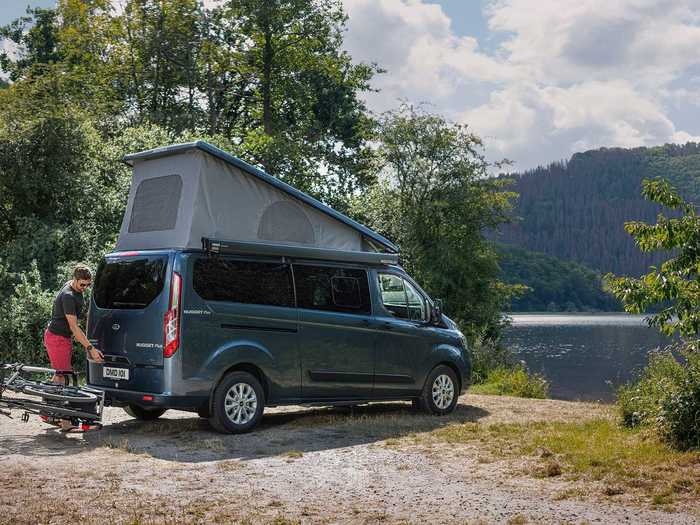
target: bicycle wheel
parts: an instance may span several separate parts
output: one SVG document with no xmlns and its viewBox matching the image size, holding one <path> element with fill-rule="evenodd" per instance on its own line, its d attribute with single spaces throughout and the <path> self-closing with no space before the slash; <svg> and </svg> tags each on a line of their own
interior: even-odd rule
<svg viewBox="0 0 700 525">
<path fill-rule="evenodd" d="M 90 403 L 95 403 L 98 399 L 96 395 L 73 387 L 67 387 L 59 385 L 33 384 L 24 386 L 23 391 L 26 394 L 39 396 L 45 399 L 55 401 L 62 401 L 85 404 Z"/>
</svg>

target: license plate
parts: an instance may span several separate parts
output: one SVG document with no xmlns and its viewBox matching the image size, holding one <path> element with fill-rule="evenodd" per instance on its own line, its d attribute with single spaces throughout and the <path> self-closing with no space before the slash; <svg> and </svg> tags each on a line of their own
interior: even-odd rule
<svg viewBox="0 0 700 525">
<path fill-rule="evenodd" d="M 106 367 L 106 365 L 103 369 L 103 378 L 109 379 L 120 380 L 129 380 L 129 369 L 125 368 Z"/>
</svg>

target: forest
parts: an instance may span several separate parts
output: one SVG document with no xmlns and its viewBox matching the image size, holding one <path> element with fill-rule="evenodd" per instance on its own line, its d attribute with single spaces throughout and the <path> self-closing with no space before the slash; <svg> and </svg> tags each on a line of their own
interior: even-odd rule
<svg viewBox="0 0 700 525">
<path fill-rule="evenodd" d="M 513 299 L 511 306 L 512 311 L 619 311 L 622 305 L 602 289 L 601 275 L 610 272 L 619 275 L 638 276 L 668 259 L 671 254 L 663 251 L 641 252 L 634 238 L 625 231 L 625 223 L 632 221 L 653 222 L 662 210 L 673 218 L 674 212 L 642 197 L 643 180 L 661 178 L 668 180 L 681 196 L 693 203 L 700 203 L 700 144 L 689 143 L 684 145 L 667 145 L 650 148 L 604 148 L 574 154 L 569 161 L 555 163 L 522 173 L 507 175 L 513 183 L 508 189 L 519 194 L 509 222 L 504 223 L 497 232 L 489 232 L 488 237 L 502 245 L 501 275 L 503 280 L 528 286 L 530 291 Z"/>
<path fill-rule="evenodd" d="M 621 303 L 610 294 L 604 291 L 602 275 L 583 265 L 537 252 L 532 252 L 510 245 L 503 244 L 498 247 L 502 279 L 508 283 L 525 285 L 530 289 L 525 293 L 513 298 L 510 308 L 515 312 L 578 312 L 582 311 L 591 312 L 597 311 L 606 312 L 623 310 Z"/>
<path fill-rule="evenodd" d="M 598 272 L 638 276 L 667 259 L 669 255 L 662 252 L 642 253 L 624 227 L 626 221 L 653 222 L 663 207 L 642 197 L 642 180 L 661 177 L 669 181 L 684 198 L 694 203 L 700 202 L 700 144 L 689 143 L 685 145 L 667 145 L 651 148 L 605 148 L 574 154 L 568 162 L 558 162 L 545 167 L 510 176 L 514 182 L 510 189 L 519 195 L 513 214 L 513 221 L 500 227 L 498 234 L 491 237 L 500 242 L 585 265 Z"/>
<path fill-rule="evenodd" d="M 413 104 L 397 102 L 396 109 L 377 115 L 368 110 L 361 97 L 372 89 L 372 78 L 383 73 L 380 65 L 355 62 L 342 47 L 346 17 L 340 0 L 230 0 L 208 9 L 196 0 L 127 0 L 118 11 L 109 0 L 59 0 L 53 9 L 27 9 L 27 15 L 0 28 L 0 36 L 16 51 L 0 53 L 0 180 L 0 309 L 0 353 L 4 360 L 44 361 L 41 339 L 56 291 L 69 279 L 71 266 L 81 261 L 95 268 L 101 257 L 113 248 L 128 194 L 131 172 L 121 161 L 123 155 L 153 147 L 199 139 L 206 140 L 280 178 L 384 234 L 401 247 L 403 264 L 433 297 L 443 298 L 446 312 L 472 337 L 495 337 L 501 325 L 501 312 L 522 287 L 500 281 L 497 251 L 483 233 L 507 221 L 515 196 L 502 180 L 488 176 L 491 166 L 484 159 L 482 140 L 462 126 Z"/>
</svg>

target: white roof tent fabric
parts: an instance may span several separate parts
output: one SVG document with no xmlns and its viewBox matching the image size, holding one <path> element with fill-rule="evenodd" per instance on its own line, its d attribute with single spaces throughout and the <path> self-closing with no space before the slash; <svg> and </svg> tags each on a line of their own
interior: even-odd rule
<svg viewBox="0 0 700 525">
<path fill-rule="evenodd" d="M 233 241 L 241 241 L 358 252 L 398 253 L 398 248 L 384 237 L 304 193 L 212 145 L 202 141 L 163 147 L 128 155 L 123 158 L 134 170 L 128 202 L 116 247 L 117 251 L 163 248 L 202 248 L 204 238 Z"/>
</svg>

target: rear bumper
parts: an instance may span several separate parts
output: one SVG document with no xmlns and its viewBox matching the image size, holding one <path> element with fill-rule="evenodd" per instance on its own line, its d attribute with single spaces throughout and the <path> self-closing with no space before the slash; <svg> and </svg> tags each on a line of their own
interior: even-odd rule
<svg viewBox="0 0 700 525">
<path fill-rule="evenodd" d="M 108 388 L 94 385 L 89 385 L 93 388 L 101 390 L 105 392 L 105 405 L 122 406 L 129 404 L 136 404 L 143 407 L 153 407 L 168 408 L 186 410 L 196 410 L 207 405 L 209 399 L 205 396 L 175 396 L 165 393 L 155 393 Z"/>
</svg>

